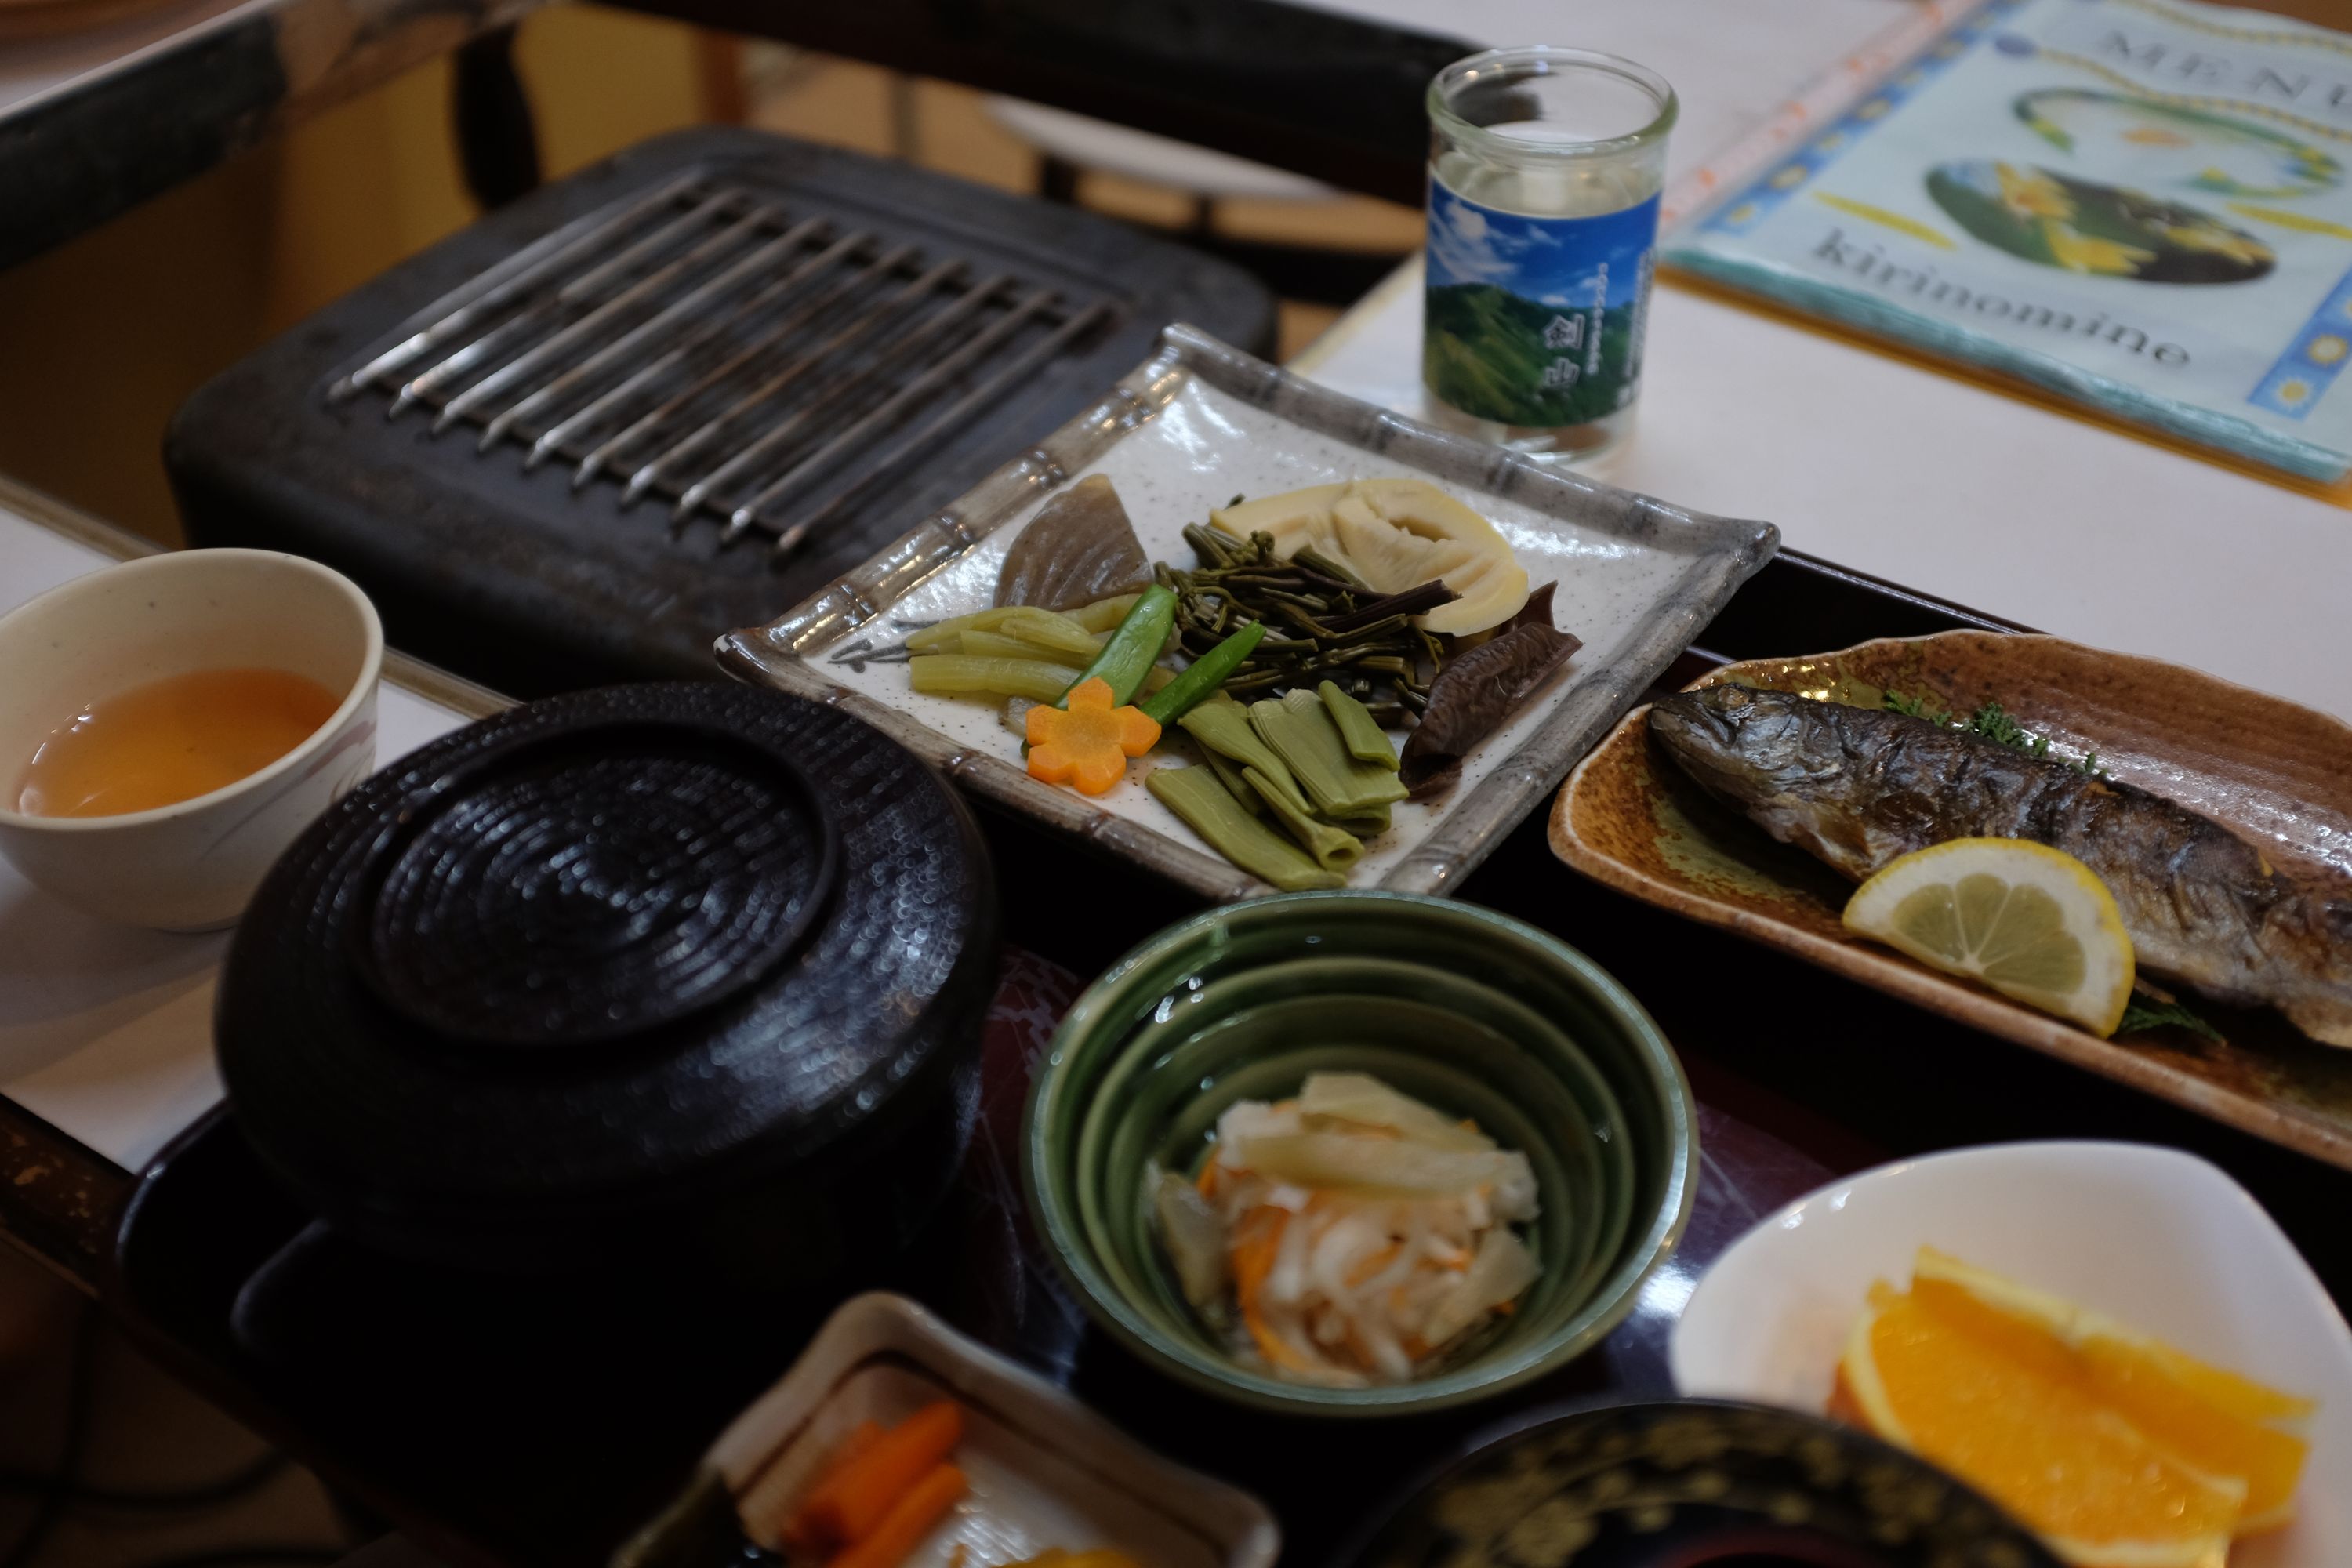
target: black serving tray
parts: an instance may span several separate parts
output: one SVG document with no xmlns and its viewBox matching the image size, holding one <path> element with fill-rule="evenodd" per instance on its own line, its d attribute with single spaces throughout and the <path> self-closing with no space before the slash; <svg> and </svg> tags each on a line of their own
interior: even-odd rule
<svg viewBox="0 0 2352 1568">
<path fill-rule="evenodd" d="M 1088 1329 L 1037 1254 L 1020 1207 L 1011 1129 L 1026 1089 L 1026 1061 L 992 1038 L 983 1049 L 981 1128 L 956 1193 L 907 1254 L 827 1290 L 767 1296 L 688 1276 L 591 1270 L 520 1279 L 394 1259 L 348 1239 L 285 1194 L 224 1112 L 184 1134 L 145 1173 L 121 1223 L 106 1295 L 152 1352 L 342 1489 L 443 1550 L 467 1560 L 535 1564 L 596 1563 L 677 1490 L 702 1448 L 734 1413 L 786 1369 L 817 1323 L 852 1287 L 899 1288 L 940 1309 L 962 1328 L 1063 1380 L 1142 1438 L 1265 1495 L 1283 1519 L 1286 1562 L 1312 1563 L 1352 1528 L 1366 1474 L 1403 1481 L 1498 1414 L 1494 1405 L 1342 1437 L 1328 1424 L 1299 1433 L 1276 1421 L 1236 1449 L 1230 1412 L 1159 1380 Z M 982 816 L 1002 875 L 1008 937 L 1085 977 L 1188 907 L 1183 895 L 1006 816 Z M 1668 680 L 1723 659 L 1804 652 L 1875 637 L 2008 624 L 1793 552 L 1783 552 L 1738 592 Z M 1588 945 L 1622 926 L 1617 898 L 1567 873 L 1542 846 L 1539 811 L 1464 889 Z M 1703 1197 L 1682 1267 L 1699 1267 L 1742 1229 L 1754 1205 L 1804 1191 L 1826 1167 L 1752 1128 L 1736 1125 L 1729 1144 L 1768 1185 Z M 1603 1349 L 1514 1402 L 1519 1408 L 1573 1394 L 1664 1392 L 1664 1315 L 1639 1313 Z M 1736 942 L 1675 923 L 1676 960 Z M 1660 1002 L 1633 966 L 1610 955 L 1638 995 Z M 1779 964 L 1790 988 L 1818 984 L 1807 971 Z M 1713 1023 L 1676 1017 L 1684 1043 Z M 1320 1457 L 1304 1467 L 1283 1458 L 1303 1446 Z M 1830 1163 L 1856 1146 L 1830 1139 Z"/>
<path fill-rule="evenodd" d="M 2229 1169 L 2281 1221 L 2340 1300 L 2352 1296 L 2352 1242 L 2340 1225 L 2352 1177 L 1583 881 L 1552 858 L 1537 812 L 1478 869 L 1459 895 L 1518 915 L 1577 945 L 1626 983 L 1677 1046 L 1698 1094 L 1706 1165 L 1685 1239 L 1632 1317 L 1593 1353 L 1508 1400 L 1416 1420 L 1345 1426 L 1249 1416 L 1166 1382 L 1093 1330 L 1035 1248 L 1019 1199 L 1017 1130 L 1030 1058 L 1077 983 L 1188 907 L 1178 892 L 1011 818 L 982 816 L 1002 876 L 1008 938 L 1066 968 L 1052 996 L 1016 951 L 1007 983 L 1026 1035 L 992 1026 L 983 1034 L 976 1131 L 957 1186 L 913 1247 L 854 1281 L 908 1291 L 967 1331 L 1053 1377 L 1149 1445 L 1262 1496 L 1282 1523 L 1285 1563 L 1319 1565 L 1368 1522 L 1372 1500 L 1396 1497 L 1490 1424 L 1567 1400 L 1665 1395 L 1667 1333 L 1696 1275 L 1761 1215 L 1829 1177 L 1895 1154 L 2020 1136 L 2127 1136 L 2192 1149 Z M 121 1221 L 101 1295 L 149 1352 L 368 1509 L 461 1563 L 593 1565 L 677 1495 L 703 1448 L 743 1405 L 782 1373 L 850 1283 L 794 1297 L 752 1294 L 685 1276 L 508 1280 L 390 1262 L 343 1239 L 283 1194 L 222 1113 L 184 1134 L 144 1175 Z M 1793 552 L 1784 552 L 1748 583 L 1666 680 L 1676 681 L 1724 659 L 1796 654 L 1959 627 L 2025 629 Z"/>
</svg>

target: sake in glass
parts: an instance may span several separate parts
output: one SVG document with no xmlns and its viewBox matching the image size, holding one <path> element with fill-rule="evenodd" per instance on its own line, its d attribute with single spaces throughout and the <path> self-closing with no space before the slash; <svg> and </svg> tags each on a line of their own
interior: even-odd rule
<svg viewBox="0 0 2352 1568">
<path fill-rule="evenodd" d="M 1433 80 L 1426 101 L 1433 132 L 1428 195 L 1423 378 L 1434 423 L 1521 451 L 1569 460 L 1600 455 L 1629 433 L 1638 390 L 1666 149 L 1678 105 L 1666 81 L 1639 64 L 1599 51 L 1532 45 L 1488 51 L 1450 65 Z"/>
</svg>

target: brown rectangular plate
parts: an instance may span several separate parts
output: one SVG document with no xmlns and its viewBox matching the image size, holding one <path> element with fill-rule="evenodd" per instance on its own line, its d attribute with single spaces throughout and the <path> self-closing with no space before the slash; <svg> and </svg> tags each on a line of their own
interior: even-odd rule
<svg viewBox="0 0 2352 1568">
<path fill-rule="evenodd" d="M 1040 822 L 1081 837 L 1210 898 L 1234 900 L 1267 889 L 1213 853 L 1143 787 L 1144 765 L 1095 800 L 1028 777 L 995 706 L 912 691 L 903 665 L 885 661 L 912 628 L 989 605 L 1005 549 L 1045 499 L 1092 472 L 1113 479 L 1148 558 L 1186 565 L 1193 557 L 1181 532 L 1238 493 L 1258 496 L 1341 479 L 1401 474 L 1427 478 L 1491 519 L 1538 585 L 1556 582 L 1555 621 L 1585 643 L 1567 667 L 1466 758 L 1460 784 L 1435 803 L 1401 805 L 1350 877 L 1355 885 L 1421 892 L 1445 892 L 1549 791 L 1622 710 L 1645 690 L 1778 544 L 1772 525 L 1694 513 L 1422 424 L 1308 383 L 1181 324 L 1163 331 L 1160 350 L 1087 411 L 853 573 L 772 624 L 720 638 L 719 660 L 740 678 L 844 707 L 947 771 L 959 784 Z"/>
<path fill-rule="evenodd" d="M 1839 917 L 1853 886 L 1825 866 L 1700 793 L 1647 742 L 1645 706 L 1630 712 L 1571 774 L 1556 800 L 1549 830 L 1554 851 L 1572 868 L 1623 893 L 1759 942 L 1974 1026 L 2076 1064 L 2280 1144 L 2352 1169 L 2352 1054 L 2312 1042 L 2270 1011 L 2244 1011 L 2182 998 L 2227 1037 L 2220 1044 L 2174 1027 L 2108 1041 L 1845 932 Z M 2187 668 L 2042 637 L 1965 631 L 1912 639 L 1884 639 L 1822 657 L 1731 663 L 1701 679 L 1871 703 L 1890 689 L 1965 713 L 1992 700 L 2069 756 L 2093 750 L 2107 773 L 2200 812 L 2255 844 L 2281 869 L 2340 879 L 2352 872 L 2352 727 L 2305 708 Z"/>
</svg>

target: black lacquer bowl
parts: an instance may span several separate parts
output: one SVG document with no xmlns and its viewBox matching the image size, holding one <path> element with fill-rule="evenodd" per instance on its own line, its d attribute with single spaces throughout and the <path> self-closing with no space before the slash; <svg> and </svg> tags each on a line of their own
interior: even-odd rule
<svg viewBox="0 0 2352 1568">
<path fill-rule="evenodd" d="M 1543 1417 L 1483 1441 L 1423 1487 L 1339 1561 L 1343 1568 L 2062 1568 L 2038 1540 L 1982 1497 L 1932 1466 L 1853 1429 L 1801 1412 L 1714 1401 L 1665 1401 L 1596 1406 Z"/>
<path fill-rule="evenodd" d="M 778 1280 L 823 1279 L 849 1257 L 910 1232 L 950 1176 L 969 1124 L 968 1064 L 993 976 L 997 921 L 992 875 L 971 814 L 927 765 L 872 729 L 822 705 L 739 687 L 680 682 L 591 690 L 520 707 L 447 736 L 370 779 L 310 829 L 271 871 L 237 931 L 224 969 L 216 1016 L 220 1062 L 238 1125 L 267 1163 L 338 1227 L 394 1251 L 497 1268 L 530 1267 L 573 1258 L 710 1255 Z"/>
</svg>

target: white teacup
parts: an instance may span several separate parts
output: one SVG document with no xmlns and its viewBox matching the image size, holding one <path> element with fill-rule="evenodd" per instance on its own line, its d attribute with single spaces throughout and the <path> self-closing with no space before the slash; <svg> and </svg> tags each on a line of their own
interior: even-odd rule
<svg viewBox="0 0 2352 1568">
<path fill-rule="evenodd" d="M 269 866 L 300 832 L 373 769 L 383 634 L 376 610 L 355 584 L 329 568 L 294 555 L 247 549 L 202 549 L 142 557 L 69 581 L 0 617 L 0 850 L 27 879 L 63 901 L 98 916 L 166 931 L 205 931 L 234 924 Z M 86 705 L 158 680 L 213 668 L 268 668 L 305 676 L 341 697 L 322 727 L 273 763 L 217 790 L 153 809 L 102 816 L 42 816 L 16 811 L 20 779 L 44 738 Z"/>
</svg>

